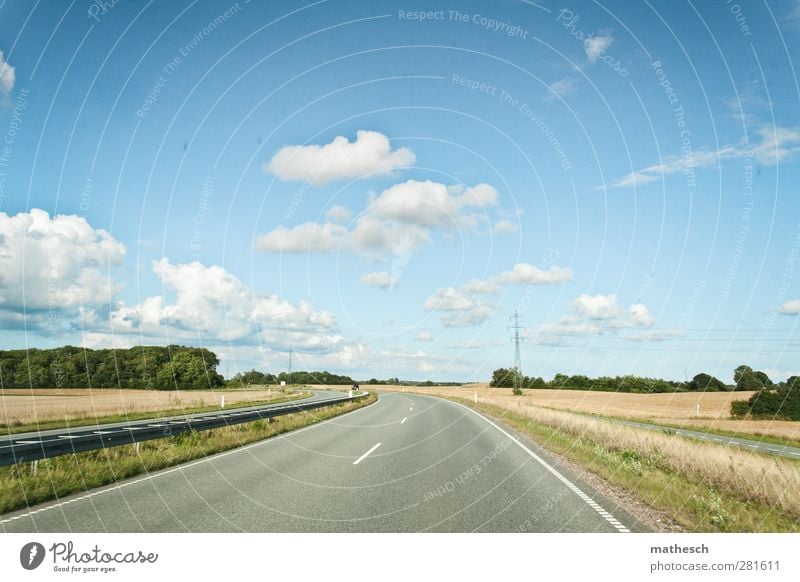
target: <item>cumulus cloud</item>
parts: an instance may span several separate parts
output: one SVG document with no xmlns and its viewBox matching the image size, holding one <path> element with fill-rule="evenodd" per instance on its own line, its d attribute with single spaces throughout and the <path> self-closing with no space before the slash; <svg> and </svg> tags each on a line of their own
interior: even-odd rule
<svg viewBox="0 0 800 582">
<path fill-rule="evenodd" d="M 501 283 L 515 285 L 546 285 L 555 284 L 571 280 L 573 276 L 570 269 L 553 266 L 546 270 L 539 269 L 539 268 L 527 263 L 518 263 L 513 267 L 512 271 L 505 272 L 498 276 L 496 280 Z"/>
<path fill-rule="evenodd" d="M 619 316 L 619 309 L 617 305 L 617 298 L 615 294 L 607 295 L 598 294 L 591 296 L 586 294 L 582 294 L 577 298 L 573 302 L 575 309 L 580 313 L 592 319 L 607 319 Z"/>
<path fill-rule="evenodd" d="M 174 302 L 168 302 L 161 296 L 150 297 L 131 307 L 119 302 L 110 315 L 110 332 L 117 334 L 139 334 L 150 337 L 196 338 L 200 336 L 217 340 L 250 343 L 263 342 L 269 345 L 291 345 L 308 350 L 324 351 L 332 348 L 344 339 L 336 334 L 336 318 L 328 312 L 315 310 L 305 300 L 295 304 L 273 295 L 259 295 L 233 275 L 218 265 L 206 266 L 198 262 L 173 264 L 166 258 L 153 262 L 153 271 L 165 287 L 175 294 Z"/>
<path fill-rule="evenodd" d="M 0 212 L 0 310 L 30 310 L 53 309 L 58 310 L 109 303 L 117 288 L 108 275 L 108 268 L 122 264 L 126 251 L 125 246 L 104 230 L 93 228 L 84 218 L 73 215 L 58 215 L 51 217 L 43 210 L 34 209 L 11 216 Z"/>
<path fill-rule="evenodd" d="M 374 260 L 378 260 L 389 254 L 402 257 L 406 257 L 420 250 L 425 244 L 431 240 L 430 230 L 417 225 L 381 220 L 368 214 L 359 217 L 354 228 L 347 234 L 345 248 L 364 257 Z"/>
<path fill-rule="evenodd" d="M 478 324 L 488 319 L 494 311 L 494 305 L 484 301 L 480 301 L 452 287 L 438 289 L 435 294 L 429 297 L 424 304 L 425 310 L 443 312 L 442 323 L 448 327 L 464 327 Z"/>
<path fill-rule="evenodd" d="M 783 314 L 793 315 L 800 314 L 800 300 L 790 300 L 785 302 L 779 307 L 778 311 Z"/>
<path fill-rule="evenodd" d="M 540 327 L 540 337 L 557 336 L 595 335 L 607 332 L 615 333 L 621 330 L 631 328 L 649 328 L 655 324 L 655 319 L 651 314 L 647 306 L 641 303 L 631 304 L 627 310 L 622 309 L 615 294 L 604 295 L 600 294 L 592 295 L 582 294 L 572 302 L 573 313 L 563 316 L 557 321 L 544 324 Z M 655 339 L 658 332 L 649 331 L 649 337 Z M 629 336 L 625 339 L 633 339 L 638 336 Z M 668 339 L 666 333 L 662 339 Z"/>
<path fill-rule="evenodd" d="M 636 326 L 648 327 L 653 325 L 655 323 L 655 319 L 650 313 L 648 309 L 644 304 L 637 303 L 630 306 L 629 311 L 629 319 L 632 324 Z"/>
<path fill-rule="evenodd" d="M 397 284 L 398 279 L 396 276 L 392 276 L 387 272 L 384 271 L 380 272 L 373 272 L 365 274 L 359 279 L 361 283 L 369 286 L 373 286 L 381 288 L 394 288 Z"/>
<path fill-rule="evenodd" d="M 494 187 L 483 183 L 467 188 L 461 186 L 454 188 L 430 181 L 409 180 L 387 188 L 379 195 L 371 197 L 365 210 L 349 230 L 336 222 L 345 221 L 345 210 L 335 206 L 326 214 L 332 222 L 303 224 L 290 228 L 282 226 L 259 237 L 256 247 L 260 250 L 271 252 L 325 252 L 341 248 L 372 260 L 378 260 L 390 255 L 408 257 L 431 241 L 433 230 L 473 229 L 480 221 L 475 209 L 496 205 L 499 195 Z"/>
<path fill-rule="evenodd" d="M 517 223 L 510 220 L 504 219 L 498 221 L 494 226 L 494 233 L 500 235 L 511 235 L 516 233 L 518 229 Z"/>
<path fill-rule="evenodd" d="M 456 225 L 467 221 L 460 211 L 469 208 L 497 205 L 498 193 L 492 186 L 482 183 L 467 189 L 461 195 L 455 195 L 443 184 L 428 180 L 424 181 L 410 180 L 390 187 L 368 203 L 368 212 L 378 218 L 429 228 Z"/>
<path fill-rule="evenodd" d="M 423 306 L 426 310 L 443 312 L 442 322 L 447 326 L 460 327 L 482 323 L 494 313 L 496 307 L 493 303 L 477 297 L 499 293 L 503 285 L 550 285 L 572 280 L 571 270 L 553 266 L 545 271 L 527 263 L 518 263 L 509 271 L 488 279 L 473 279 L 458 289 L 451 287 L 437 289 L 435 294 L 428 298 Z"/>
<path fill-rule="evenodd" d="M 288 229 L 282 225 L 270 232 L 260 236 L 257 240 L 256 249 L 269 252 L 295 253 L 324 252 L 336 250 L 340 245 L 346 232 L 345 227 L 330 222 L 321 224 L 307 222 Z"/>
<path fill-rule="evenodd" d="M 13 90 L 15 82 L 15 68 L 9 64 L 5 59 L 3 51 L 0 51 L 0 93 L 8 95 Z"/>
<path fill-rule="evenodd" d="M 584 42 L 584 48 L 586 56 L 590 64 L 594 64 L 597 60 L 603 56 L 603 52 L 611 46 L 614 42 L 614 37 L 608 34 L 589 37 Z"/>
<path fill-rule="evenodd" d="M 383 174 L 398 168 L 414 164 L 416 155 L 408 148 L 392 149 L 388 137 L 378 132 L 362 130 L 357 132 L 355 141 L 351 142 L 344 136 L 337 136 L 330 144 L 301 146 L 294 145 L 282 147 L 263 167 L 266 171 L 275 175 L 283 181 L 304 181 L 317 186 L 336 180 L 356 178 L 374 174 Z"/>
<path fill-rule="evenodd" d="M 327 210 L 325 214 L 326 218 L 331 222 L 340 223 L 348 222 L 352 217 L 352 212 L 348 208 L 341 206 L 333 206 Z"/>
<path fill-rule="evenodd" d="M 499 292 L 499 286 L 494 280 L 485 280 L 473 279 L 463 286 L 463 291 L 467 293 L 476 294 L 493 294 Z"/>
<path fill-rule="evenodd" d="M 755 130 L 755 139 L 750 143 L 742 143 L 738 145 L 726 145 L 716 150 L 698 149 L 687 154 L 665 156 L 661 161 L 630 173 L 612 182 L 610 187 L 633 187 L 656 181 L 666 176 L 681 173 L 693 172 L 698 169 L 710 167 L 731 160 L 740 160 L 749 158 L 762 165 L 774 165 L 794 155 L 800 148 L 800 129 L 765 125 Z"/>
</svg>

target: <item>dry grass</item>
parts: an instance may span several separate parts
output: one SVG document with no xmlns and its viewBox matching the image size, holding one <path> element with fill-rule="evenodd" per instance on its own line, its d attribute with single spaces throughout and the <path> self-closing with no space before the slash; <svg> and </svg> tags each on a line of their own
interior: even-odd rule
<svg viewBox="0 0 800 582">
<path fill-rule="evenodd" d="M 768 420 L 730 419 L 730 405 L 732 401 L 749 399 L 753 392 L 676 393 L 640 394 L 562 390 L 525 390 L 523 396 L 513 396 L 510 389 L 489 388 L 487 384 L 471 384 L 460 387 L 406 387 L 406 390 L 431 395 L 467 398 L 472 399 L 477 391 L 479 401 L 492 401 L 504 406 L 519 402 L 540 407 L 617 417 L 701 429 L 720 430 L 743 435 L 764 436 L 791 441 L 800 441 L 800 422 Z M 696 406 L 700 403 L 700 415 L 696 416 Z M 385 389 L 390 387 L 373 387 Z"/>
<path fill-rule="evenodd" d="M 230 406 L 245 402 L 274 400 L 288 395 L 278 390 L 259 387 L 245 390 L 171 391 L 117 389 L 7 389 L 0 391 L 0 423 L 7 426 L 24 425 L 55 420 L 70 421 L 80 419 L 102 417 L 141 412 L 160 411 L 166 409 L 177 411 L 219 404 L 222 395 L 225 399 L 225 405 Z"/>
</svg>

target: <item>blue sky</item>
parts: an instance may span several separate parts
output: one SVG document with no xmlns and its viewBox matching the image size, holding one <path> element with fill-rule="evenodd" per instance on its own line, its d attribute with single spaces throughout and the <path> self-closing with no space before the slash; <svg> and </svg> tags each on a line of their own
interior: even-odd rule
<svg viewBox="0 0 800 582">
<path fill-rule="evenodd" d="M 796 71 L 800 29 L 800 3 L 578 2 L 328 2 L 133 2 L 52 4 L 0 2 L 0 314 L 3 347 L 53 347 L 67 343 L 95 347 L 174 343 L 209 346 L 223 357 L 222 373 L 252 368 L 284 371 L 292 347 L 297 367 L 345 372 L 353 376 L 484 381 L 494 368 L 514 364 L 508 317 L 516 310 L 524 316 L 523 371 L 529 375 L 626 373 L 680 379 L 705 370 L 729 382 L 735 365 L 745 362 L 779 379 L 800 372 L 797 326 L 800 308 L 798 168 L 800 92 Z"/>
</svg>

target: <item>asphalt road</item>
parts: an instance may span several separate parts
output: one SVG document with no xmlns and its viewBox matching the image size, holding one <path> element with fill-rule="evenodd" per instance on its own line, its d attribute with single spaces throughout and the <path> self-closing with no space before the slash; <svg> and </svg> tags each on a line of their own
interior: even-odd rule
<svg viewBox="0 0 800 582">
<path fill-rule="evenodd" d="M 35 440 L 54 437 L 61 435 L 84 432 L 88 430 L 112 430 L 136 426 L 145 426 L 153 424 L 164 424 L 173 421 L 182 421 L 188 418 L 201 418 L 226 413 L 231 414 L 258 409 L 267 409 L 289 405 L 295 403 L 305 403 L 320 400 L 325 400 L 348 395 L 344 392 L 328 391 L 312 391 L 312 395 L 304 398 L 272 404 L 264 404 L 246 407 L 237 407 L 233 405 L 226 409 L 187 414 L 149 419 L 135 420 L 103 424 L 93 424 L 78 426 L 71 428 L 62 428 L 0 436 L 0 446 L 23 440 Z"/>
<path fill-rule="evenodd" d="M 511 431 L 456 403 L 432 397 L 407 394 L 383 394 L 377 403 L 316 425 L 198 461 L 0 517 L 0 530 L 7 532 L 242 532 L 476 532 L 603 532 L 645 531 L 643 525 L 552 463 L 544 453 L 519 439 Z"/>
<path fill-rule="evenodd" d="M 786 457 L 800 460 L 800 448 L 751 439 L 725 436 L 696 430 L 681 429 L 655 424 L 618 419 L 614 419 L 613 422 L 650 430 L 667 431 L 685 437 L 695 438 L 703 441 L 727 446 L 744 448 L 756 452 Z"/>
</svg>

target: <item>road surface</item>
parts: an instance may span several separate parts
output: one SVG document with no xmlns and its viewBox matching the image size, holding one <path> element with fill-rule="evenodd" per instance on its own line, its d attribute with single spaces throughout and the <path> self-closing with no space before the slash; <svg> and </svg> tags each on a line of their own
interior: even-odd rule
<svg viewBox="0 0 800 582">
<path fill-rule="evenodd" d="M 0 516 L 0 531 L 11 532 L 399 532 L 623 532 L 647 530 L 629 515 L 552 463 L 545 453 L 525 443 L 506 428 L 457 403 L 433 397 L 408 394 L 383 394 L 377 403 L 342 416 L 245 447 L 15 513 Z"/>
<path fill-rule="evenodd" d="M 800 448 L 757 440 L 726 436 L 698 430 L 683 429 L 648 423 L 618 419 L 613 419 L 614 422 L 648 430 L 665 431 L 679 435 L 721 445 L 744 448 L 756 452 L 775 455 L 800 460 Z"/>
</svg>

